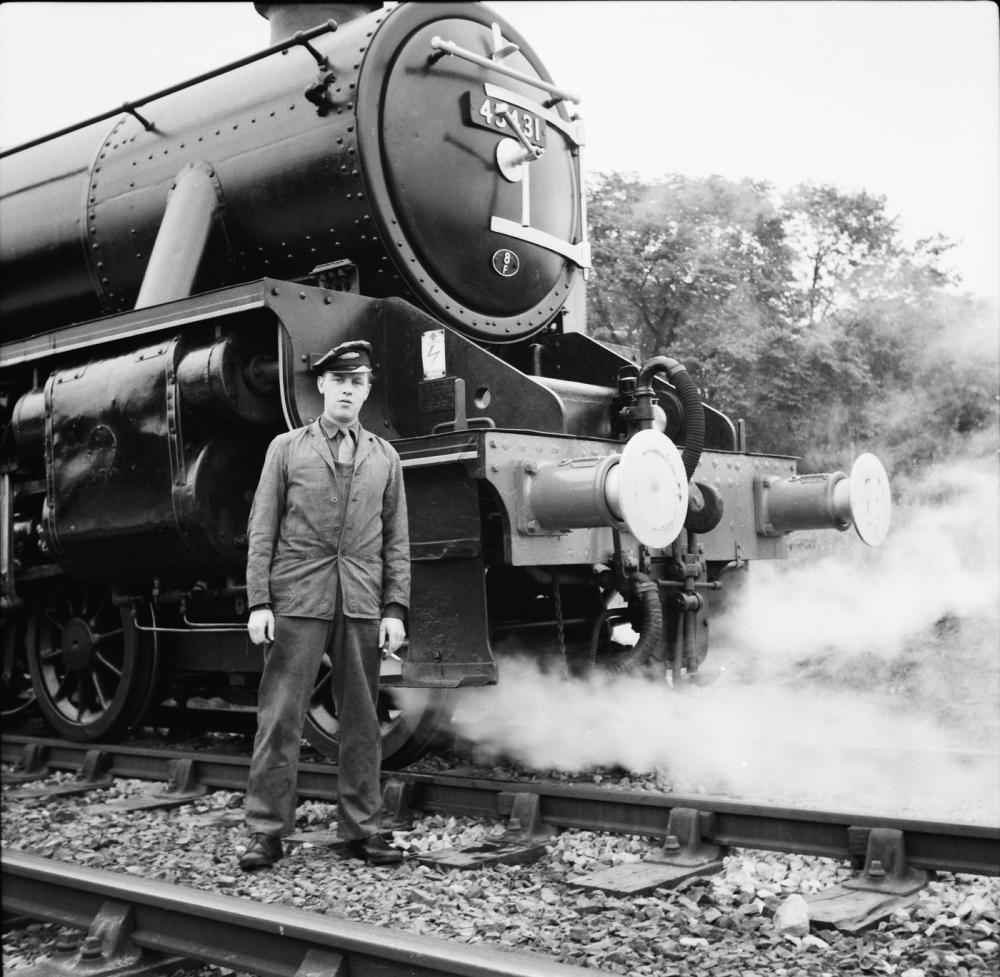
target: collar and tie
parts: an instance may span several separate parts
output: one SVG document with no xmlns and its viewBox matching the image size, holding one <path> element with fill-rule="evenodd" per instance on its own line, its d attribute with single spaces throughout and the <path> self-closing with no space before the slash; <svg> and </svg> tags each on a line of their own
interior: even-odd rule
<svg viewBox="0 0 1000 977">
<path fill-rule="evenodd" d="M 350 463 L 354 462 L 360 435 L 360 427 L 356 424 L 348 428 L 341 427 L 332 423 L 324 417 L 320 419 L 319 424 L 320 431 L 330 447 L 331 455 L 337 462 Z"/>
<path fill-rule="evenodd" d="M 334 450 L 334 455 L 337 461 L 341 463 L 351 463 L 354 461 L 355 451 L 354 439 L 352 433 L 347 429 L 339 429 L 333 438 Z"/>
</svg>

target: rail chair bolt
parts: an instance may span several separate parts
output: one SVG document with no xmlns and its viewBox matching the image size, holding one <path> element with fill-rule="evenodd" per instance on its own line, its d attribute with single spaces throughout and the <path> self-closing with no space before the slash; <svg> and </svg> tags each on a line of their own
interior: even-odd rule
<svg viewBox="0 0 1000 977">
<path fill-rule="evenodd" d="M 96 935 L 88 935 L 83 942 L 80 953 L 82 959 L 96 959 L 103 956 L 103 947 L 101 937 Z"/>
<path fill-rule="evenodd" d="M 883 877 L 886 875 L 886 871 L 881 861 L 877 859 L 873 859 L 868 874 L 872 877 Z"/>
<path fill-rule="evenodd" d="M 672 834 L 666 836 L 663 847 L 665 850 L 676 851 L 680 850 L 680 844 L 677 836 Z"/>
</svg>

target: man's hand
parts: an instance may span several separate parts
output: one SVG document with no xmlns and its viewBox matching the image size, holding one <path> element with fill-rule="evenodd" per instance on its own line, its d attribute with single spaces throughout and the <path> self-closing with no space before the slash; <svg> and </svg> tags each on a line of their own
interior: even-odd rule
<svg viewBox="0 0 1000 977">
<path fill-rule="evenodd" d="M 379 647 L 384 658 L 394 654 L 402 644 L 405 638 L 405 630 L 403 622 L 399 618 L 385 617 L 381 619 L 379 633 Z"/>
<path fill-rule="evenodd" d="M 259 608 L 251 611 L 247 625 L 250 639 L 255 644 L 261 644 L 265 642 L 273 642 L 274 638 L 275 624 L 273 612 L 268 608 Z"/>
</svg>

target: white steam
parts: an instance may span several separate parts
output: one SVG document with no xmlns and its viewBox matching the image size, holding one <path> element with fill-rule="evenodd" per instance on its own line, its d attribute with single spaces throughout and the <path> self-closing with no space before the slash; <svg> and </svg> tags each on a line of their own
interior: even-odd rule
<svg viewBox="0 0 1000 977">
<path fill-rule="evenodd" d="M 866 805 L 880 812 L 1000 823 L 1000 776 L 995 755 L 961 766 L 944 751 L 1000 749 L 1000 510 L 996 459 L 944 465 L 917 482 L 895 486 L 904 497 L 884 546 L 870 551 L 851 534 L 805 534 L 788 564 L 755 564 L 738 602 L 711 622 L 712 646 L 703 671 L 718 675 L 713 685 L 679 690 L 633 677 L 596 676 L 570 681 L 527 658 L 502 658 L 499 686 L 463 692 L 454 722 L 457 734 L 475 747 L 479 759 L 509 759 L 544 771 L 613 767 L 659 774 L 664 788 L 849 808 Z M 881 747 L 877 757 L 859 749 Z"/>
</svg>

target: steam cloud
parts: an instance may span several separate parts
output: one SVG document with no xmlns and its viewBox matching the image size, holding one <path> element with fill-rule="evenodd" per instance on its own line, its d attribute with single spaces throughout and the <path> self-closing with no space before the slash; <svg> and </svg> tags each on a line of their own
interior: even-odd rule
<svg viewBox="0 0 1000 977">
<path fill-rule="evenodd" d="M 916 481 L 896 481 L 897 506 L 888 540 L 875 551 L 864 547 L 853 534 L 800 534 L 789 564 L 755 563 L 738 601 L 711 622 L 712 648 L 703 670 L 719 674 L 713 685 L 677 690 L 634 677 L 595 676 L 570 682 L 526 657 L 502 658 L 499 686 L 463 692 L 453 726 L 481 760 L 509 759 L 542 770 L 577 771 L 595 767 L 620 767 L 635 772 L 656 772 L 665 790 L 714 793 L 853 809 L 866 804 L 882 813 L 1000 823 L 1000 775 L 995 755 L 961 766 L 945 750 L 1000 750 L 1000 483 L 995 455 L 982 459 L 941 465 Z M 876 757 L 858 750 L 880 747 Z"/>
</svg>

